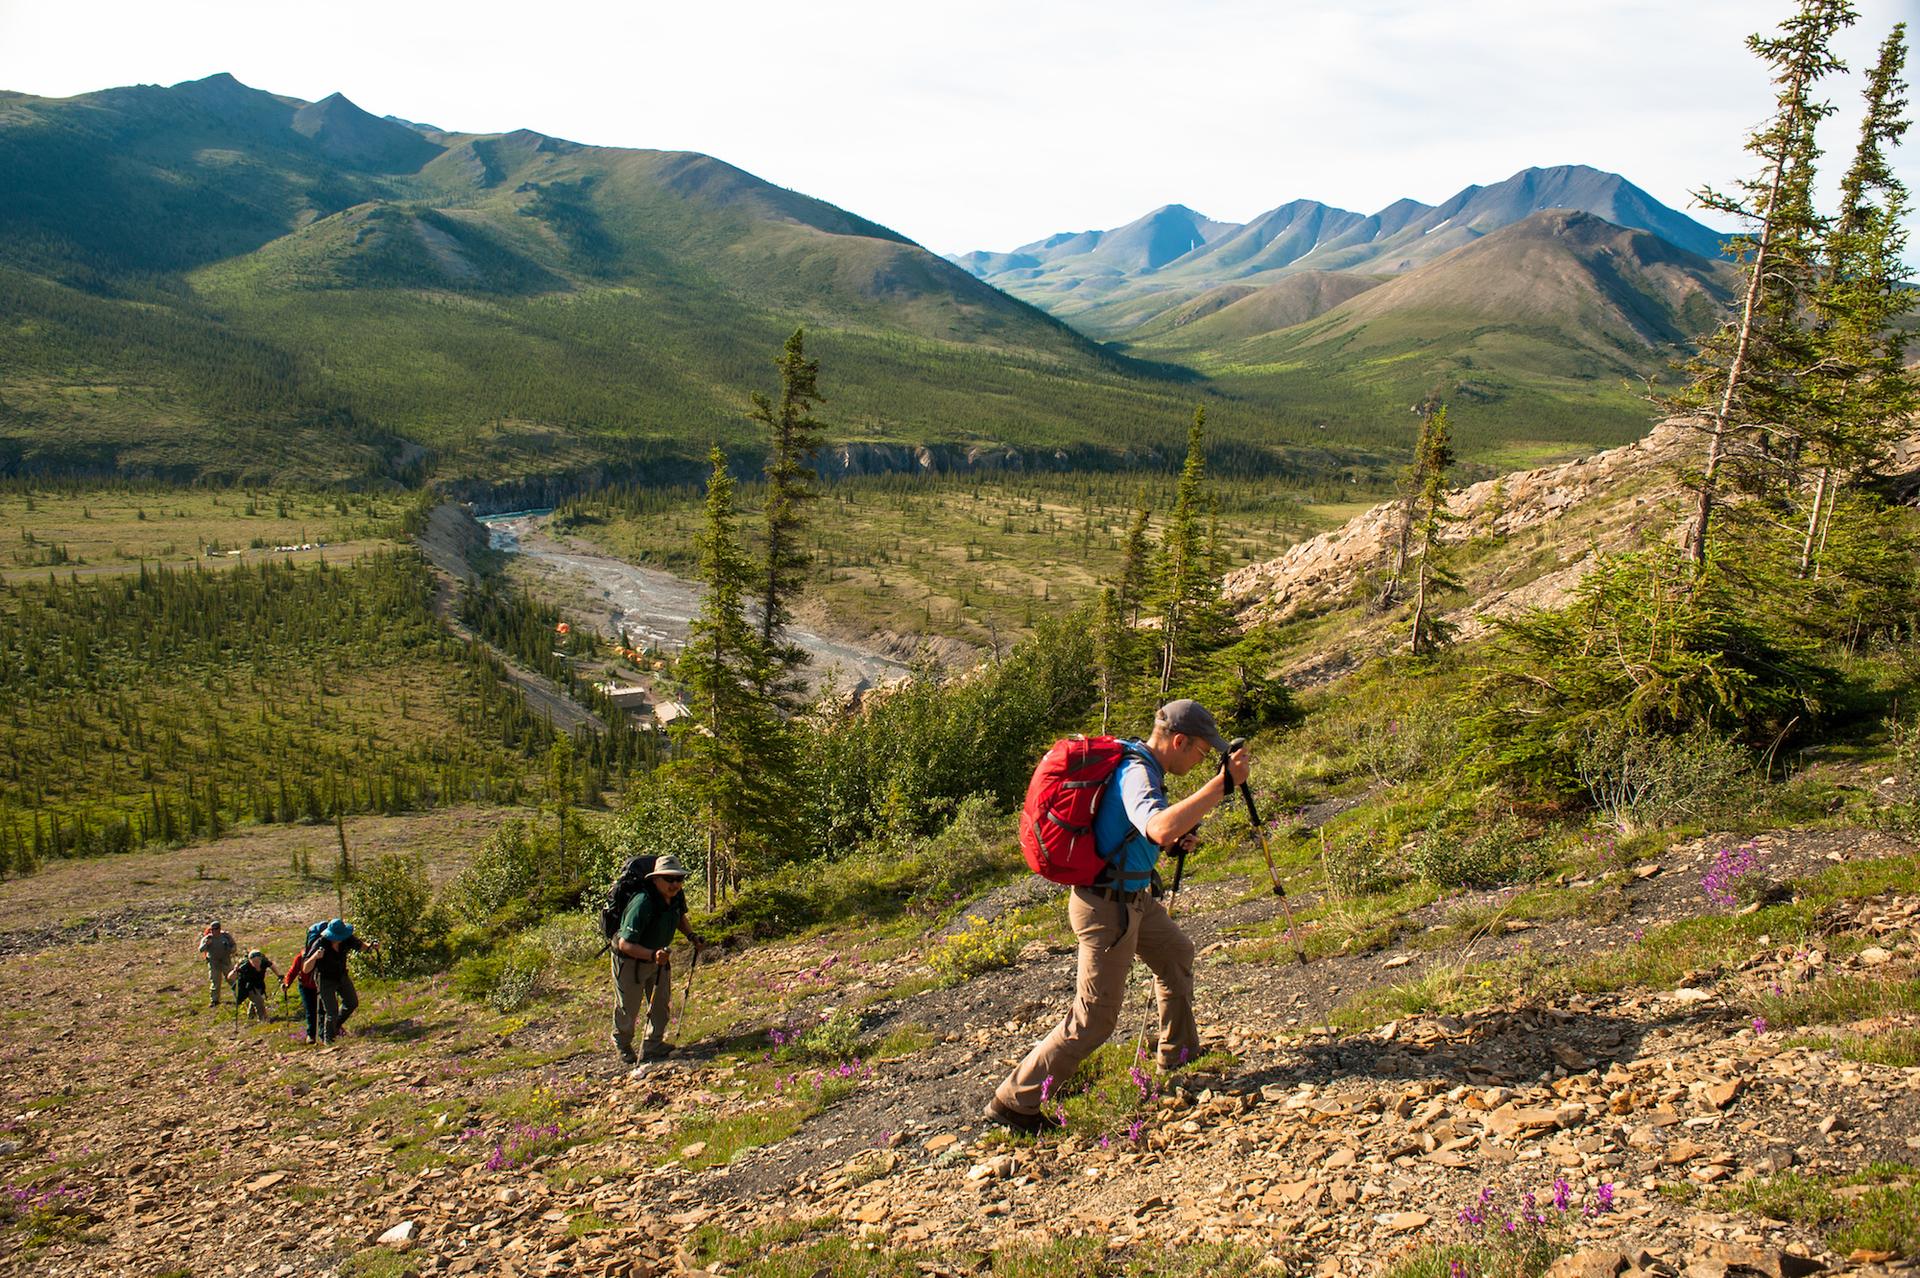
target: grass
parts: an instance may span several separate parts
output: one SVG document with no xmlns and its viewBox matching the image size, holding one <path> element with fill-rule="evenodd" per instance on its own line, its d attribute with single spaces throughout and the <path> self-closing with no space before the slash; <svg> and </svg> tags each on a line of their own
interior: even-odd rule
<svg viewBox="0 0 1920 1278">
<path fill-rule="evenodd" d="M 1572 962 L 1551 960 L 1530 952 L 1508 959 L 1477 963 L 1455 962 L 1431 968 L 1415 980 L 1365 992 L 1337 1008 L 1330 1023 L 1351 1029 L 1368 1029 L 1400 1016 L 1425 1012 L 1460 1014 L 1482 1010 L 1523 994 L 1545 998 L 1571 992 L 1601 993 L 1633 988 L 1671 989 L 1689 972 L 1718 969 L 1752 956 L 1763 934 L 1776 946 L 1815 937 L 1819 913 L 1837 901 L 1872 897 L 1887 891 L 1920 892 L 1920 858 L 1898 857 L 1838 864 L 1791 884 L 1793 900 L 1740 915 L 1706 914 L 1648 929 L 1642 937 L 1619 949 Z M 1913 981 L 1891 977 L 1850 979 L 1827 990 L 1808 993 L 1780 1002 L 1783 1017 L 1818 1016 L 1822 1007 L 1850 1020 L 1853 1009 L 1872 1015 L 1914 1009 Z"/>
<path fill-rule="evenodd" d="M 936 1262 L 961 1262 L 974 1273 L 1003 1278 L 1239 1278 L 1271 1271 L 1268 1255 L 1261 1249 L 1220 1244 L 1169 1245 L 1142 1241 L 1122 1250 L 1110 1250 L 1103 1239 L 1080 1237 L 1011 1243 L 991 1251 L 937 1254 L 929 1250 L 862 1244 L 842 1235 L 834 1218 L 792 1220 L 742 1234 L 711 1225 L 701 1227 L 690 1237 L 689 1252 L 704 1266 L 723 1266 L 743 1278 L 811 1278 L 824 1272 L 838 1278 L 911 1278 Z"/>
<path fill-rule="evenodd" d="M 816 1083 L 803 1081 L 793 1089 L 782 1089 L 782 1095 L 795 1099 L 750 1112 L 698 1120 L 679 1126 L 667 1140 L 680 1164 L 692 1171 L 725 1164 L 748 1150 L 787 1139 L 808 1120 L 852 1093 L 857 1085 L 851 1080 L 827 1077 Z M 697 1144 L 704 1147 L 690 1156 L 684 1151 Z"/>
<path fill-rule="evenodd" d="M 6 529 L 7 544 L 0 544 L 0 579 L 19 580 L 45 575 L 45 570 L 128 571 L 143 563 L 230 565 L 273 553 L 275 546 L 325 543 L 337 553 L 357 555 L 393 541 L 412 502 L 409 497 L 325 492 L 311 489 L 187 489 L 130 485 L 116 488 L 0 487 L 0 528 Z"/>
<path fill-rule="evenodd" d="M 1891 972 L 1881 975 L 1850 973 L 1835 975 L 1795 989 L 1761 994 L 1751 1001 L 1755 1009 L 1771 1027 L 1786 1028 L 1813 1025 L 1830 1025 L 1903 1014 L 1920 1014 L 1920 979 Z"/>
<path fill-rule="evenodd" d="M 340 1267 L 341 1278 L 405 1278 L 419 1273 L 419 1265 L 404 1254 L 389 1248 L 376 1246 L 360 1250 L 347 1258 Z"/>
<path fill-rule="evenodd" d="M 1856 1249 L 1884 1252 L 1909 1259 L 1920 1256 L 1920 1170 L 1904 1164 L 1875 1163 L 1857 1173 L 1840 1177 L 1820 1177 L 1797 1171 L 1781 1172 L 1720 1191 L 1715 1200 L 1722 1209 L 1748 1212 L 1765 1217 L 1816 1227 L 1824 1232 L 1829 1246 L 1844 1257 Z"/>
<path fill-rule="evenodd" d="M 1898 1068 L 1920 1067 L 1920 1028 L 1898 1027 L 1869 1033 L 1807 1034 L 1792 1036 L 1787 1041 L 1789 1046 L 1831 1051 L 1844 1059 L 1860 1063 L 1875 1064 Z"/>
</svg>

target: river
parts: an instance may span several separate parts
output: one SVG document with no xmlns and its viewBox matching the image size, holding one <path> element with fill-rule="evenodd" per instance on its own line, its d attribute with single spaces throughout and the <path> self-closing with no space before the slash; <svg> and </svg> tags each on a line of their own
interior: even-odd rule
<svg viewBox="0 0 1920 1278">
<path fill-rule="evenodd" d="M 541 510 L 480 517 L 494 549 L 516 556 L 554 584 L 567 586 L 566 610 L 611 637 L 624 631 L 632 645 L 678 649 L 684 645 L 700 602 L 699 586 L 662 570 L 633 564 L 554 537 L 544 526 L 551 511 Z M 813 657 L 807 676 L 816 687 L 831 673 L 843 689 L 881 682 L 907 672 L 905 664 L 871 649 L 830 639 L 804 629 L 791 629 L 788 634 Z"/>
</svg>

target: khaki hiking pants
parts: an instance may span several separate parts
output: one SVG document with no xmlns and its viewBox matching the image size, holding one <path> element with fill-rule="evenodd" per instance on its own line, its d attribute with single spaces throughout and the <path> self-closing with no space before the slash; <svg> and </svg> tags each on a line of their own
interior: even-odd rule
<svg viewBox="0 0 1920 1278">
<path fill-rule="evenodd" d="M 250 1020 L 268 1021 L 268 1011 L 263 990 L 254 989 L 249 991 L 245 996 L 248 1006 L 248 1015 Z"/>
<path fill-rule="evenodd" d="M 217 1006 L 220 1001 L 220 992 L 225 979 L 226 964 L 219 960 L 208 958 L 208 965 L 210 980 L 210 1006 Z"/>
<path fill-rule="evenodd" d="M 642 1051 L 642 1056 L 656 1051 L 663 1046 L 670 1014 L 671 966 L 625 956 L 615 952 L 612 956 L 615 996 L 613 1012 L 612 1041 L 621 1050 L 632 1050 L 633 1032 L 643 1005 L 648 1009 L 648 1032 Z"/>
<path fill-rule="evenodd" d="M 1199 1055 L 1198 1033 L 1193 1010 L 1194 947 L 1160 903 L 1145 892 L 1126 905 L 1085 888 L 1073 888 L 1068 901 L 1069 921 L 1079 939 L 1076 995 L 1063 1021 L 1033 1048 L 995 1092 L 1000 1105 L 1024 1114 L 1041 1109 L 1043 1085 L 1052 1078 L 1050 1097 L 1067 1084 L 1085 1059 L 1113 1034 L 1120 1016 L 1132 963 L 1136 955 L 1153 972 L 1159 1012 L 1158 1062 L 1162 1068 L 1173 1068 Z"/>
</svg>

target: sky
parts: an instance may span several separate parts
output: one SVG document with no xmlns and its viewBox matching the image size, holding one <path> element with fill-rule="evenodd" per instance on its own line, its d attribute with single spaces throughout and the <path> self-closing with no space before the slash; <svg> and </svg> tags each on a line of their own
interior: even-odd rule
<svg viewBox="0 0 1920 1278">
<path fill-rule="evenodd" d="M 1054 232 L 1119 226 L 1165 203 L 1183 203 L 1217 220 L 1238 222 L 1299 197 L 1370 213 L 1403 196 L 1434 204 L 1471 183 L 1490 184 L 1528 166 L 1580 163 L 1619 173 L 1668 205 L 1688 211 L 1691 190 L 1725 186 L 1756 168 L 1742 141 L 1771 112 L 1772 88 L 1744 39 L 1788 14 L 1789 0 L 1595 0 L 1561 7 L 1538 0 L 971 0 L 675 0 L 564 0 L 294 4 L 269 0 L 0 0 L 0 88 L 56 97 L 132 83 L 169 84 L 224 71 L 255 87 L 314 101 L 338 90 L 365 109 L 464 132 L 537 131 L 589 144 L 700 151 L 887 225 L 939 252 L 1011 248 Z M 1838 111 L 1823 134 L 1829 187 L 1852 155 L 1861 75 L 1894 21 L 1920 28 L 1920 0 L 1855 0 L 1862 19 L 1838 43 L 1854 74 L 1824 82 Z M 1920 189 L 1920 128 L 1898 161 L 1905 182 Z"/>
</svg>

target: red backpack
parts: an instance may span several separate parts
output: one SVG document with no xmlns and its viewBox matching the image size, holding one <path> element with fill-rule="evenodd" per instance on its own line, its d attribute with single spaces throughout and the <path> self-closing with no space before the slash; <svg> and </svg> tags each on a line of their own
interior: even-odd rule
<svg viewBox="0 0 1920 1278">
<path fill-rule="evenodd" d="M 1114 736 L 1075 736 L 1056 741 L 1039 763 L 1032 777 L 1023 807 L 1020 828 L 1020 845 L 1029 868 L 1049 881 L 1074 886 L 1090 886 L 1108 865 L 1097 848 L 1092 822 L 1105 786 L 1129 753 L 1129 745 Z"/>
</svg>

